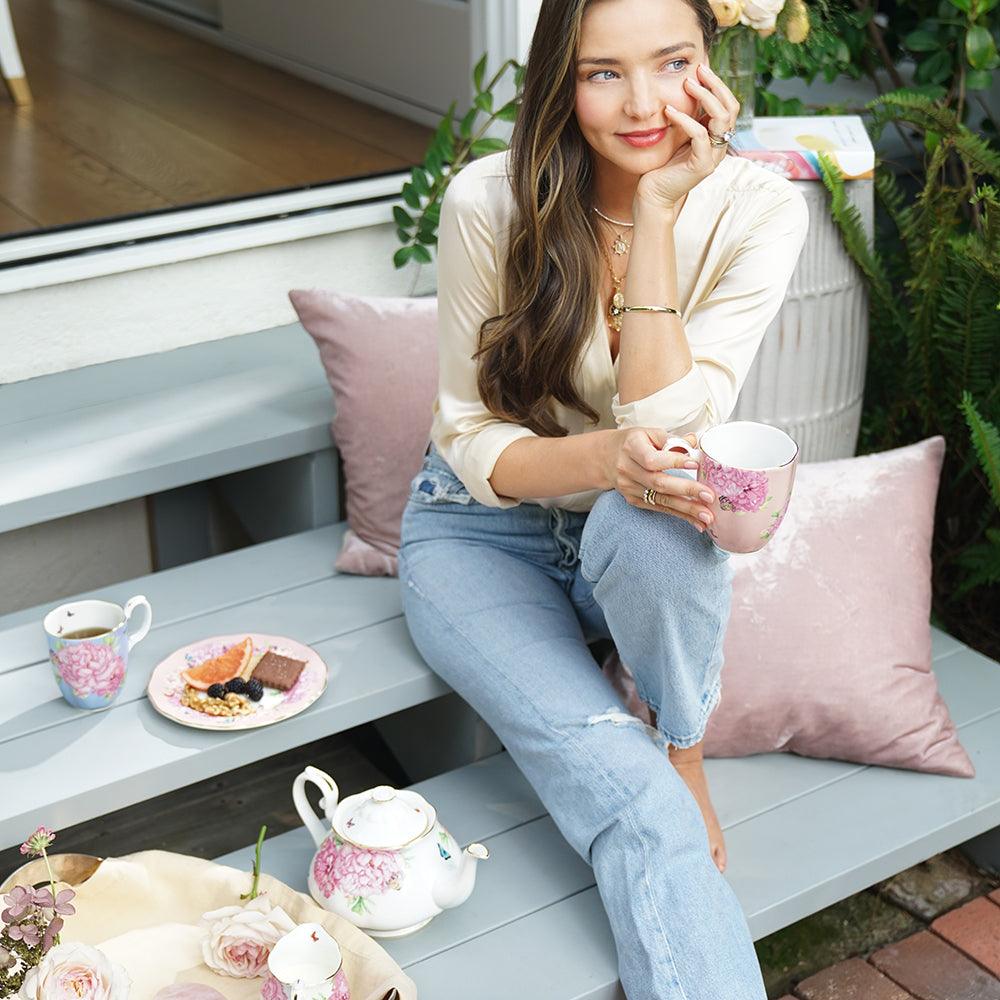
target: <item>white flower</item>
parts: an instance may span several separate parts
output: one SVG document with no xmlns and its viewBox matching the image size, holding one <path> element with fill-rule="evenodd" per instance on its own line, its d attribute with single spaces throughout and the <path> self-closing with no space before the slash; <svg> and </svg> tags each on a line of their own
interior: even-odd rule
<svg viewBox="0 0 1000 1000">
<path fill-rule="evenodd" d="M 296 926 L 288 915 L 279 907 L 275 907 L 262 895 L 242 906 L 230 906 L 203 914 L 202 921 L 209 929 L 203 944 L 203 957 L 206 964 L 216 972 L 235 978 L 255 978 L 267 972 L 267 959 L 273 945 Z"/>
<path fill-rule="evenodd" d="M 784 7 L 785 0 L 745 0 L 740 16 L 741 23 L 748 25 L 755 30 L 766 29 L 774 29 L 777 16 Z"/>
<path fill-rule="evenodd" d="M 27 974 L 20 992 L 21 1000 L 127 1000 L 132 985 L 124 968 L 112 962 L 98 949 L 79 943 L 67 943 L 55 946 L 44 956 L 39 965 Z"/>
</svg>

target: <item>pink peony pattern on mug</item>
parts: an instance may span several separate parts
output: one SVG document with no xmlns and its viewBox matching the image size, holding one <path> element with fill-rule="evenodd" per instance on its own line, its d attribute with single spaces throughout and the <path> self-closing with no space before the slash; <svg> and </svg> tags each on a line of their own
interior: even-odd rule
<svg viewBox="0 0 1000 1000">
<path fill-rule="evenodd" d="M 767 499 L 768 478 L 765 473 L 753 470 L 747 470 L 721 465 L 706 455 L 703 459 L 706 481 L 718 493 L 720 506 L 724 511 L 755 512 L 760 509 Z"/>
<path fill-rule="evenodd" d="M 284 990 L 281 984 L 269 971 L 265 976 L 261 991 L 262 1000 L 286 1000 Z"/>
<path fill-rule="evenodd" d="M 334 834 L 324 842 L 313 862 L 313 876 L 318 887 L 325 897 L 330 898 L 338 891 L 351 900 L 351 909 L 357 913 L 365 913 L 370 907 L 370 897 L 382 894 L 391 889 L 399 889 L 404 871 L 398 852 L 366 849 L 347 844 Z"/>
<path fill-rule="evenodd" d="M 94 695 L 109 697 L 117 692 L 125 676 L 125 661 L 115 651 L 113 647 L 103 642 L 76 642 L 50 654 L 53 664 L 62 678 L 79 698 Z"/>
<path fill-rule="evenodd" d="M 350 1000 L 350 992 L 344 970 L 340 969 L 334 977 L 331 984 L 329 993 L 325 996 L 312 998 L 312 1000 Z M 267 971 L 261 990 L 262 1000 L 286 1000 L 287 995 L 280 981 L 271 973 Z"/>
</svg>

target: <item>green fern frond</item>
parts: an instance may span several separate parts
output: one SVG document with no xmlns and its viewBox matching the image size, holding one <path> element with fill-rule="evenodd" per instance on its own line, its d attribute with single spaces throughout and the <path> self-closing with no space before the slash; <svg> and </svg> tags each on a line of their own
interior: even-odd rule
<svg viewBox="0 0 1000 1000">
<path fill-rule="evenodd" d="M 1000 528 L 991 528 L 986 531 L 987 541 L 971 546 L 962 553 L 956 561 L 969 575 L 959 584 L 954 593 L 954 598 L 960 598 L 969 592 L 981 586 L 1000 584 Z"/>
<path fill-rule="evenodd" d="M 858 209 L 847 200 L 843 177 L 837 165 L 827 153 L 821 151 L 818 155 L 823 183 L 831 195 L 830 213 L 840 229 L 845 248 L 869 280 L 873 292 L 877 295 L 886 311 L 901 325 L 903 317 L 898 311 L 891 284 L 883 262 L 878 252 L 870 243 Z"/>
<path fill-rule="evenodd" d="M 959 125 L 953 138 L 954 147 L 968 162 L 973 172 L 978 175 L 1000 176 L 1000 156 L 986 141 L 963 125 Z"/>
<path fill-rule="evenodd" d="M 875 129 L 877 138 L 886 124 L 905 121 L 924 129 L 943 134 L 953 134 L 957 129 L 959 124 L 956 114 L 948 108 L 921 94 L 904 89 L 887 92 L 867 103 L 865 107 L 871 112 L 872 116 L 869 127 Z"/>
<path fill-rule="evenodd" d="M 947 251 L 946 279 L 939 290 L 937 311 L 929 330 L 934 350 L 933 362 L 939 373 L 937 391 L 941 404 L 960 398 L 963 391 L 967 391 L 972 397 L 986 400 L 998 383 L 997 348 L 997 322 L 995 304 L 1000 293 L 1000 284 L 969 255 L 968 248 L 976 241 L 971 237 L 960 237 L 954 239 Z"/>
<path fill-rule="evenodd" d="M 990 492 L 996 506 L 1000 509 L 1000 433 L 996 425 L 983 418 L 980 414 L 972 397 L 968 392 L 964 392 L 960 405 L 971 433 L 971 439 L 981 466 L 986 476 Z"/>
<path fill-rule="evenodd" d="M 874 180 L 875 191 L 887 213 L 901 234 L 909 214 L 908 210 L 904 203 L 904 197 L 894 174 L 889 170 L 878 170 Z"/>
</svg>

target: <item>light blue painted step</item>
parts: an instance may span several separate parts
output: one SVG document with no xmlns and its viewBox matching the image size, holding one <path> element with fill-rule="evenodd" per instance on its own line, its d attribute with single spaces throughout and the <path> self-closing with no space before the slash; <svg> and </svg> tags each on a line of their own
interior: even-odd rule
<svg viewBox="0 0 1000 1000">
<path fill-rule="evenodd" d="M 6 806 L 0 818 L 0 847 L 23 840 L 24 830 L 44 823 L 54 828 L 71 825 L 432 699 L 448 692 L 447 686 L 428 669 L 414 649 L 401 616 L 397 579 L 340 576 L 332 568 L 344 523 L 249 548 L 92 592 L 121 603 L 134 593 L 146 593 L 154 607 L 154 628 L 133 651 L 125 691 L 108 710 L 94 713 L 72 708 L 60 697 L 47 662 L 40 607 L 0 618 L 0 689 L 8 703 L 0 708 L 0 793 Z M 287 634 L 313 644 L 330 668 L 330 684 L 320 700 L 303 713 L 278 725 L 240 733 L 213 733 L 184 728 L 157 715 L 143 695 L 152 666 L 173 649 L 214 633 L 253 630 Z"/>
<path fill-rule="evenodd" d="M 727 874 L 757 939 L 1000 823 L 1000 666 L 941 634 L 935 668 L 962 739 L 978 770 L 972 780 L 778 754 L 706 761 L 706 769 L 730 853 Z M 621 996 L 610 932 L 590 871 L 563 840 L 506 753 L 414 786 L 438 808 L 441 819 L 461 844 L 480 839 L 491 848 L 491 860 L 481 865 L 474 896 L 464 905 L 436 917 L 427 928 L 404 939 L 381 942 L 415 980 L 422 995 L 444 1000 L 467 998 L 469 981 L 476 981 L 478 1000 L 507 1000 L 512 968 L 532 968 L 532 974 L 516 988 L 520 1000 L 572 997 L 599 1000 Z M 313 844 L 301 828 L 268 841 L 265 857 L 268 872 L 303 891 Z M 218 860 L 246 868 L 252 850 L 248 847 Z"/>
<path fill-rule="evenodd" d="M 299 323 L 246 335 L 222 340 L 41 377 L 7 385 L 0 394 L 0 532 L 329 448 L 333 400 L 314 343 Z"/>
</svg>

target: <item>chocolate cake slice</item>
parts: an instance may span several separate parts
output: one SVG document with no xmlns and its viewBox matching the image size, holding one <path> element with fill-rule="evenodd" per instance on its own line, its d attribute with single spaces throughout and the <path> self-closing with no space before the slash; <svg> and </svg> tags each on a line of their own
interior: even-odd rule
<svg viewBox="0 0 1000 1000">
<path fill-rule="evenodd" d="M 294 686 L 305 666 L 305 662 L 282 656 L 268 650 L 261 659 L 253 671 L 251 677 L 261 682 L 264 686 L 283 691 L 287 691 Z"/>
</svg>

